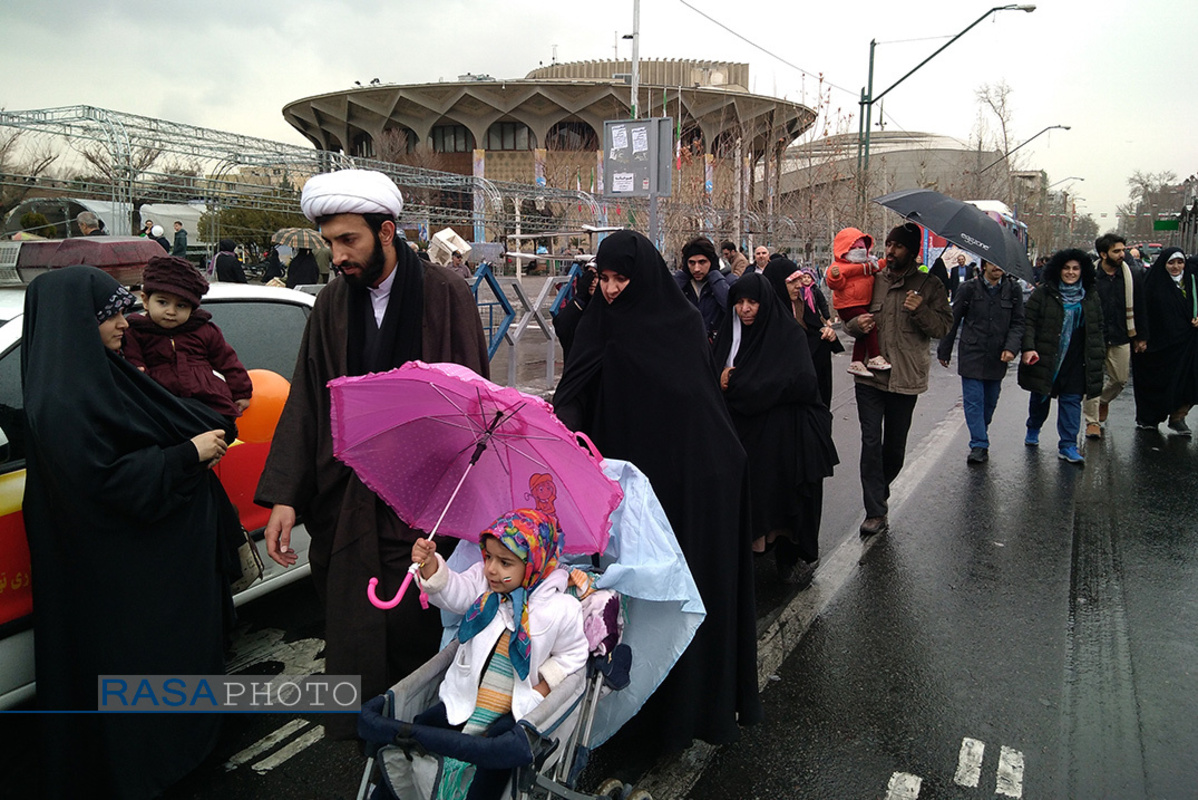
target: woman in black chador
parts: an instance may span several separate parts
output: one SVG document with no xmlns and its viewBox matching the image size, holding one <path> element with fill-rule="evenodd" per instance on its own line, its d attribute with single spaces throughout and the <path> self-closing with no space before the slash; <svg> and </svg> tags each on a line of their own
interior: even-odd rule
<svg viewBox="0 0 1198 800">
<path fill-rule="evenodd" d="M 223 673 L 222 611 L 227 589 L 219 564 L 216 479 L 209 468 L 226 450 L 223 418 L 197 402 L 179 400 L 123 359 L 119 352 L 133 297 L 110 276 L 92 267 L 76 266 L 51 271 L 32 280 L 26 293 L 21 364 L 28 429 L 24 518 L 32 561 L 37 697 L 41 709 L 96 711 L 98 675 L 207 675 Z M 218 740 L 218 714 L 54 714 L 40 717 L 43 794 L 52 797 L 154 797 L 201 762 Z"/>
<path fill-rule="evenodd" d="M 686 300 L 656 249 L 643 235 L 624 230 L 608 236 L 596 252 L 599 285 L 578 326 L 574 343 L 553 402 L 561 419 L 572 429 L 586 432 L 605 456 L 630 461 L 647 475 L 673 527 L 708 613 L 689 647 L 639 715 L 636 724 L 655 743 L 672 750 L 688 746 L 695 737 L 717 745 L 737 740 L 740 726 L 760 721 L 763 712 L 757 690 L 754 591 L 746 487 L 746 460 L 716 383 L 704 325 L 698 310 Z"/>
<path fill-rule="evenodd" d="M 775 291 L 784 308 L 789 308 L 799 325 L 804 330 L 811 359 L 813 363 L 821 396 L 825 405 L 830 408 L 832 396 L 832 357 L 834 353 L 842 353 L 845 349 L 829 322 L 830 315 L 826 300 L 818 288 L 814 271 L 808 268 L 800 270 L 794 262 L 784 258 L 774 258 L 762 272 Z"/>
<path fill-rule="evenodd" d="M 1198 275 L 1192 267 L 1187 267 L 1185 254 L 1180 248 L 1170 247 L 1163 250 L 1143 279 L 1143 311 L 1137 314 L 1137 337 L 1146 343 L 1145 351 L 1132 354 L 1133 383 L 1137 426 L 1155 430 L 1161 421 L 1167 421 L 1169 430 L 1185 436 L 1192 435 L 1185 419 L 1192 405 L 1198 402 Z"/>
<path fill-rule="evenodd" d="M 822 398 L 804 331 L 782 305 L 766 277 L 755 273 L 743 275 L 729 291 L 730 313 L 726 315 L 714 343 L 715 363 L 723 393 L 749 462 L 754 548 L 761 552 L 770 544 L 775 545 L 779 576 L 785 581 L 805 588 L 811 582 L 818 557 L 818 537 L 822 511 L 822 483 L 839 460 L 831 437 L 831 415 Z"/>
</svg>

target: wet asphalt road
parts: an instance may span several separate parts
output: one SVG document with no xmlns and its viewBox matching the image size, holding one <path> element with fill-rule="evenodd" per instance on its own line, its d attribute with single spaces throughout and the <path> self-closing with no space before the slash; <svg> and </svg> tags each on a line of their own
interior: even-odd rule
<svg viewBox="0 0 1198 800">
<path fill-rule="evenodd" d="M 758 559 L 758 615 L 763 638 L 783 627 L 788 645 L 770 661 L 763 646 L 766 723 L 746 730 L 741 743 L 655 763 L 617 740 L 596 752 L 584 789 L 613 774 L 652 789 L 656 798 L 1173 798 L 1198 796 L 1198 715 L 1196 518 L 1191 509 L 1198 492 L 1194 447 L 1187 439 L 1134 431 L 1130 390 L 1112 406 L 1107 440 L 1087 445 L 1083 469 L 1058 461 L 1049 426 L 1037 451 L 1022 445 L 1026 395 L 1009 376 L 991 433 L 991 462 L 978 468 L 965 465 L 968 436 L 960 416 L 960 387 L 954 371 L 934 366 L 932 388 L 918 402 L 904 474 L 895 485 L 890 533 L 864 545 L 855 530 L 862 516 L 857 472 L 858 433 L 851 383 L 839 358 L 833 409 L 841 466 L 826 484 L 821 566 L 813 588 L 798 594 L 778 582 L 769 555 Z M 216 754 L 166 796 L 173 798 L 353 798 L 362 766 L 355 744 L 322 738 L 320 716 L 230 716 Z M 320 610 L 306 581 L 243 608 L 242 658 L 250 671 L 294 674 L 322 669 Z M 0 770 L 17 796 L 29 796 L 33 787 L 31 717 L 3 718 Z"/>
<path fill-rule="evenodd" d="M 1198 599 L 1195 446 L 1188 439 L 1135 430 L 1130 389 L 1112 405 L 1106 440 L 1086 443 L 1084 469 L 1057 460 L 1054 435 L 1046 428 L 1038 450 L 1022 445 L 1026 397 L 1010 376 L 991 431 L 991 462 L 966 466 L 968 431 L 946 427 L 909 450 L 908 460 L 940 447 L 932 467 L 915 478 L 912 492 L 891 509 L 891 532 L 873 544 L 764 691 L 768 721 L 715 754 L 687 796 L 697 798 L 982 798 L 1188 798 L 1198 796 L 1198 661 Z M 920 406 L 947 387 L 938 379 Z"/>
</svg>

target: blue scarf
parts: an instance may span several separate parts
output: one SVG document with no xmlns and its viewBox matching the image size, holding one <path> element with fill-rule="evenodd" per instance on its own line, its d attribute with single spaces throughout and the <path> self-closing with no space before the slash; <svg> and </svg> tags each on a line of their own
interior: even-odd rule
<svg viewBox="0 0 1198 800">
<path fill-rule="evenodd" d="M 1072 285 L 1058 282 L 1058 286 L 1065 314 L 1060 335 L 1059 347 L 1053 375 L 1054 383 L 1070 345 L 1073 333 L 1084 323 L 1084 317 L 1082 307 L 1082 302 L 1085 296 L 1085 291 L 1080 279 Z"/>
</svg>

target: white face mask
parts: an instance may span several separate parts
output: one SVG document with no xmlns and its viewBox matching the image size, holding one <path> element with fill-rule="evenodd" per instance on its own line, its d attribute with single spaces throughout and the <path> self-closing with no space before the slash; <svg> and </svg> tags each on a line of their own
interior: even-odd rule
<svg viewBox="0 0 1198 800">
<path fill-rule="evenodd" d="M 865 248 L 854 248 L 849 250 L 845 258 L 847 262 L 860 264 L 869 262 L 869 251 Z"/>
</svg>

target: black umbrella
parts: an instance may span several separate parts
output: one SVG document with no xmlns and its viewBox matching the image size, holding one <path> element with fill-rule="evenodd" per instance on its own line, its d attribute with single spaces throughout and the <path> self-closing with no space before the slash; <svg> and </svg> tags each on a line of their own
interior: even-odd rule
<svg viewBox="0 0 1198 800">
<path fill-rule="evenodd" d="M 974 206 L 931 190 L 915 189 L 896 192 L 876 198 L 873 201 L 928 229 L 950 242 L 1002 268 L 1009 273 L 1030 282 L 1033 274 L 1024 243 L 1020 242 L 1014 233 Z"/>
</svg>

